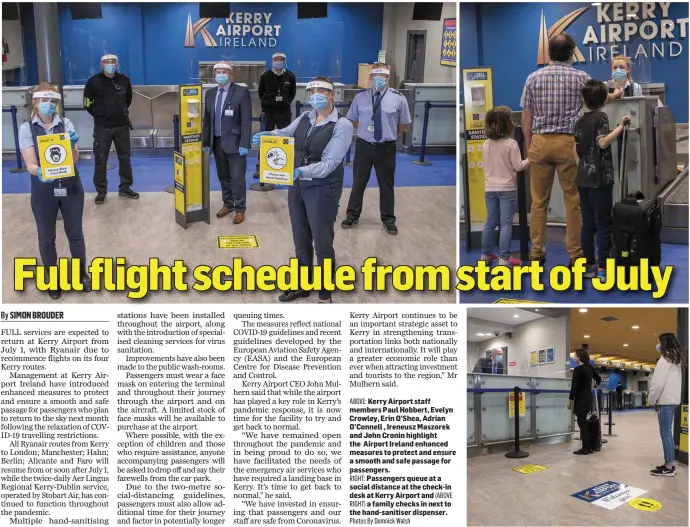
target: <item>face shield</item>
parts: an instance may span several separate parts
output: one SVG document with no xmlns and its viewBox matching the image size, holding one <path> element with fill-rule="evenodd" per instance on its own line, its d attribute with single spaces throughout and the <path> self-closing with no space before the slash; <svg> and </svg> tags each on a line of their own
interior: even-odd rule
<svg viewBox="0 0 690 527">
<path fill-rule="evenodd" d="M 32 94 L 32 100 L 37 109 L 38 113 L 46 117 L 53 117 L 57 111 L 58 105 L 61 100 L 61 96 L 58 92 L 48 91 L 37 91 Z"/>
<path fill-rule="evenodd" d="M 219 63 L 214 65 L 213 69 L 215 82 L 220 85 L 223 86 L 230 82 L 232 78 L 232 67 L 228 64 L 223 63 Z"/>
<path fill-rule="evenodd" d="M 274 70 L 280 71 L 284 70 L 286 66 L 286 56 L 282 53 L 275 53 L 272 57 L 272 66 Z"/>
<path fill-rule="evenodd" d="M 119 70 L 119 61 L 116 55 L 112 54 L 107 54 L 101 57 L 101 67 L 103 72 L 109 75 L 114 75 L 115 72 Z"/>
<path fill-rule="evenodd" d="M 327 107 L 329 99 L 334 98 L 334 87 L 332 83 L 322 80 L 315 80 L 307 84 L 306 92 L 308 99 L 307 103 L 317 110 L 322 110 Z"/>
<path fill-rule="evenodd" d="M 390 70 L 382 67 L 378 67 L 371 70 L 370 77 L 372 81 L 372 86 L 377 90 L 381 90 L 385 88 L 388 84 L 390 76 Z"/>
</svg>

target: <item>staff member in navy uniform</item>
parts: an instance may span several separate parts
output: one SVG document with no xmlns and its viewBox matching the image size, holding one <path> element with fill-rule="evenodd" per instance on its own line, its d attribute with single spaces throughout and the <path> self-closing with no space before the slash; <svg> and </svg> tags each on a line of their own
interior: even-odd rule
<svg viewBox="0 0 690 527">
<path fill-rule="evenodd" d="M 316 254 L 318 265 L 322 266 L 327 258 L 331 260 L 335 269 L 334 228 L 343 187 L 344 169 L 344 159 L 351 143 L 354 128 L 347 119 L 340 117 L 334 105 L 335 90 L 332 80 L 326 77 L 317 77 L 307 85 L 309 103 L 313 110 L 300 116 L 285 129 L 256 133 L 251 143 L 259 147 L 261 135 L 272 135 L 295 138 L 294 182 L 288 191 L 288 204 L 296 256 L 300 265 L 313 270 L 314 252 Z M 300 290 L 286 292 L 279 297 L 280 302 L 289 302 L 309 296 L 309 291 Z M 331 293 L 322 289 L 319 293 L 319 303 L 331 303 Z"/>
<path fill-rule="evenodd" d="M 284 53 L 279 52 L 272 55 L 272 69 L 264 72 L 260 78 L 258 90 L 262 111 L 265 116 L 265 130 L 284 129 L 291 123 L 291 105 L 296 93 L 296 79 L 293 73 L 286 69 L 286 57 Z M 257 161 L 254 178 L 259 178 L 259 162 Z"/>
<path fill-rule="evenodd" d="M 226 62 L 220 62 L 214 66 L 215 81 L 219 86 L 208 91 L 205 96 L 202 143 L 206 152 L 213 151 L 218 176 L 222 192 L 223 206 L 217 213 L 218 218 L 224 217 L 235 211 L 234 224 L 240 224 L 245 220 L 246 204 L 246 181 L 247 155 L 251 139 L 252 115 L 250 96 L 248 89 L 232 82 L 232 66 Z"/>
<path fill-rule="evenodd" d="M 72 258 L 79 260 L 80 274 L 84 291 L 91 291 L 91 283 L 86 271 L 87 264 L 82 222 L 84 206 L 84 191 L 77 167 L 73 177 L 55 180 L 44 180 L 39 160 L 38 136 L 65 133 L 69 135 L 72 148 L 73 162 L 77 162 L 79 155 L 77 144 L 79 138 L 72 123 L 67 119 L 60 119 L 57 110 L 62 98 L 55 86 L 44 83 L 34 88 L 29 121 L 21 125 L 18 135 L 19 147 L 28 172 L 31 176 L 31 195 L 30 200 L 37 227 L 39 248 L 42 264 L 47 267 L 59 265 L 55 242 L 58 210 L 62 213 L 64 228 L 68 240 Z M 62 292 L 58 289 L 49 291 L 50 298 L 58 300 Z"/>
<path fill-rule="evenodd" d="M 389 88 L 390 69 L 384 63 L 375 63 L 371 71 L 372 87 L 357 94 L 353 100 L 347 116 L 357 129 L 353 174 L 354 179 L 347 210 L 347 216 L 341 224 L 341 228 L 348 229 L 358 222 L 362 211 L 364 193 L 374 166 L 379 187 L 381 220 L 387 233 L 393 235 L 398 233 L 394 211 L 394 177 L 396 165 L 396 138 L 406 130 L 411 122 L 408 102 L 400 92 Z"/>
<path fill-rule="evenodd" d="M 107 184 L 106 167 L 111 145 L 114 143 L 119 163 L 119 196 L 137 200 L 140 195 L 132 190 L 133 180 L 130 152 L 130 138 L 131 122 L 129 116 L 129 107 L 132 101 L 132 86 L 128 77 L 118 72 L 119 62 L 116 55 L 106 54 L 101 59 L 101 72 L 88 79 L 83 92 L 84 108 L 94 118 L 93 149 L 95 164 L 93 181 L 97 192 L 95 203 L 100 205 L 105 201 L 107 193 Z"/>
</svg>

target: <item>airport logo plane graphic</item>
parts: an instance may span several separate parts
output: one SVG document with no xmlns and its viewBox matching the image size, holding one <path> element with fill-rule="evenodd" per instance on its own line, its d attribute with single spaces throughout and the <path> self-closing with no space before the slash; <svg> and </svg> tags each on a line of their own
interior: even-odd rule
<svg viewBox="0 0 690 527">
<path fill-rule="evenodd" d="M 551 63 L 548 53 L 548 46 L 549 40 L 553 37 L 562 34 L 576 20 L 589 9 L 590 5 L 576 10 L 566 15 L 560 19 L 547 30 L 546 23 L 546 18 L 542 9 L 541 16 L 539 42 L 538 48 L 537 61 L 537 65 L 545 65 Z M 584 63 L 585 59 L 580 50 L 576 47 L 574 55 L 578 62 Z"/>
<path fill-rule="evenodd" d="M 188 19 L 185 38 L 185 47 L 190 48 L 195 47 L 195 37 L 200 33 L 206 46 L 207 47 L 217 47 L 218 45 L 216 41 L 205 27 L 211 22 L 212 18 L 202 18 L 192 25 L 191 12 L 188 16 Z"/>
</svg>

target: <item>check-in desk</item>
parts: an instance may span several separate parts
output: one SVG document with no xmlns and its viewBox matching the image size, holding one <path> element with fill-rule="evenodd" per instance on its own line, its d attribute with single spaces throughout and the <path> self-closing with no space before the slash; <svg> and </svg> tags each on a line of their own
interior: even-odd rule
<svg viewBox="0 0 690 527">
<path fill-rule="evenodd" d="M 514 419 L 509 417 L 509 395 L 517 385 L 523 390 L 532 390 L 525 393 L 525 415 L 519 418 L 520 441 L 527 443 L 551 443 L 568 442 L 572 439 L 573 427 L 573 414 L 567 408 L 571 379 L 485 374 L 467 374 L 467 439 L 468 455 L 473 456 L 496 451 L 506 451 L 513 447 L 515 438 Z"/>
<path fill-rule="evenodd" d="M 425 102 L 451 104 L 455 105 L 457 101 L 457 85 L 453 83 L 404 83 L 405 89 L 410 91 L 408 102 L 412 119 L 411 129 L 406 134 L 404 145 L 406 153 L 415 153 L 419 151 L 422 141 L 425 107 Z M 426 153 L 456 153 L 457 135 L 457 117 L 454 109 L 431 107 L 429 113 L 426 140 Z"/>
</svg>

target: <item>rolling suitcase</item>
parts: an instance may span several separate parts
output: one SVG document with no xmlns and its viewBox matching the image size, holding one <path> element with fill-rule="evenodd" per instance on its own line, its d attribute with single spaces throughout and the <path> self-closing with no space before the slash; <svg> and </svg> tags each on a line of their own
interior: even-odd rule
<svg viewBox="0 0 690 527">
<path fill-rule="evenodd" d="M 587 421 L 591 444 L 594 451 L 600 451 L 602 444 L 602 438 L 600 418 L 598 399 L 596 388 L 593 398 L 592 410 L 589 415 Z"/>
<path fill-rule="evenodd" d="M 650 266 L 660 266 L 661 256 L 661 233 L 662 223 L 661 210 L 655 200 L 649 200 L 639 191 L 628 194 L 627 167 L 627 149 L 629 125 L 626 124 L 623 131 L 620 165 L 620 178 L 619 201 L 613 206 L 612 239 L 612 249 L 611 256 L 615 259 L 616 265 L 626 267 L 639 266 L 642 259 L 647 259 Z"/>
</svg>

